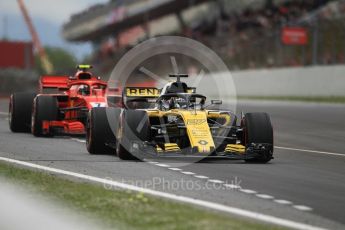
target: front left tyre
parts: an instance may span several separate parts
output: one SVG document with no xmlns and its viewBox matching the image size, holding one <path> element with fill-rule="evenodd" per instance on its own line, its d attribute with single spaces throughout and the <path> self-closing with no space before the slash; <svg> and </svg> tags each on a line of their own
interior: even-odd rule
<svg viewBox="0 0 345 230">
<path fill-rule="evenodd" d="M 117 108 L 96 107 L 89 110 L 86 128 L 86 145 L 87 149 L 90 154 L 116 154 L 116 140 L 115 133 L 117 129 L 118 119 L 120 115 L 121 109 Z"/>
</svg>

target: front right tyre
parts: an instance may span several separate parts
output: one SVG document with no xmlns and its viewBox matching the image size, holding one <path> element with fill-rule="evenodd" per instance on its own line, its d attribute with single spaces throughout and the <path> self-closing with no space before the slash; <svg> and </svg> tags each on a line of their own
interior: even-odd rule
<svg viewBox="0 0 345 230">
<path fill-rule="evenodd" d="M 56 97 L 43 95 L 40 95 L 35 98 L 33 105 L 31 119 L 31 131 L 34 136 L 39 137 L 46 137 L 51 136 L 54 134 L 49 130 L 44 130 L 43 127 L 43 122 L 46 121 L 53 121 L 58 120 L 58 102 Z"/>
<path fill-rule="evenodd" d="M 246 147 L 252 143 L 257 144 L 268 144 L 269 148 L 264 151 L 260 151 L 260 155 L 254 158 L 246 159 L 246 162 L 250 162 L 265 163 L 269 162 L 272 158 L 273 152 L 273 130 L 269 115 L 266 113 L 246 113 L 243 120 L 244 138 L 244 142 Z"/>
<path fill-rule="evenodd" d="M 8 117 L 10 130 L 13 132 L 30 132 L 31 128 L 31 119 L 32 107 L 34 99 L 36 95 L 36 93 L 28 92 L 23 92 L 19 93 L 14 93 L 10 96 Z"/>
<path fill-rule="evenodd" d="M 117 154 L 120 159 L 125 160 L 134 160 L 139 159 L 135 155 L 131 153 L 131 146 L 134 142 L 141 143 L 146 141 L 150 141 L 150 126 L 149 119 L 148 115 L 146 111 L 138 110 L 132 110 L 123 110 L 120 117 L 119 124 L 119 128 L 117 134 Z"/>
</svg>

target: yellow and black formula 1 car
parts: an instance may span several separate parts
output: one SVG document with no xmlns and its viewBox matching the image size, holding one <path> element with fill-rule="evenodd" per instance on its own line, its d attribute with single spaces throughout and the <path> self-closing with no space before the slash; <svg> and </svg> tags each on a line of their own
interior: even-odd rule
<svg viewBox="0 0 345 230">
<path fill-rule="evenodd" d="M 273 159 L 273 131 L 269 116 L 265 113 L 248 113 L 241 116 L 240 126 L 237 122 L 237 115 L 229 111 L 207 109 L 212 105 L 218 105 L 223 102 L 219 100 L 211 100 L 211 105 L 206 105 L 206 97 L 195 92 L 195 88 L 188 87 L 186 83 L 180 81 L 180 77 L 186 77 L 186 75 L 169 75 L 178 79 L 168 84 L 162 89 L 150 88 L 126 87 L 122 93 L 123 108 L 94 108 L 89 112 L 86 145 L 90 154 L 115 153 L 119 158 L 124 159 L 159 157 L 215 157 L 246 160 L 265 163 Z"/>
</svg>

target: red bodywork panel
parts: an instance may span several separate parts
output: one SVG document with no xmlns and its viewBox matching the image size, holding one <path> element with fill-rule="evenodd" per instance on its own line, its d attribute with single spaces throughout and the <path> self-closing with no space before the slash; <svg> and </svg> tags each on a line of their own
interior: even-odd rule
<svg viewBox="0 0 345 230">
<path fill-rule="evenodd" d="M 62 132 L 66 134 L 77 135 L 81 135 L 85 133 L 85 128 L 83 123 L 79 121 L 68 121 L 62 120 L 64 121 L 44 121 L 43 124 L 43 133 L 48 134 L 46 133 L 50 133 L 52 127 L 53 128 L 59 128 Z"/>
<path fill-rule="evenodd" d="M 58 102 L 59 114 L 59 120 L 53 121 L 43 121 L 43 132 L 46 134 L 57 130 L 62 133 L 67 134 L 84 134 L 85 130 L 86 116 L 89 110 L 93 107 L 104 107 L 108 106 L 106 98 L 106 93 L 107 83 L 104 81 L 88 72 L 78 72 L 74 77 L 64 76 L 42 76 L 39 83 L 39 95 L 47 95 L 56 97 Z M 83 74 L 82 77 L 78 77 L 78 74 Z"/>
<path fill-rule="evenodd" d="M 41 76 L 39 83 L 39 91 L 40 93 L 44 93 L 44 89 L 51 88 L 59 89 L 64 90 L 68 90 L 69 76 Z"/>
</svg>

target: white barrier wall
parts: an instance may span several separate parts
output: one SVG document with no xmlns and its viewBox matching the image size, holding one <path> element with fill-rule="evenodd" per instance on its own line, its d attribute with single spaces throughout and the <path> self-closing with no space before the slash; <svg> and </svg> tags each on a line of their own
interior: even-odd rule
<svg viewBox="0 0 345 230">
<path fill-rule="evenodd" d="M 252 70 L 232 72 L 232 74 L 237 92 L 237 95 L 242 96 L 345 96 L 345 65 L 339 65 L 335 66 L 325 66 L 289 68 L 274 69 Z"/>
</svg>

